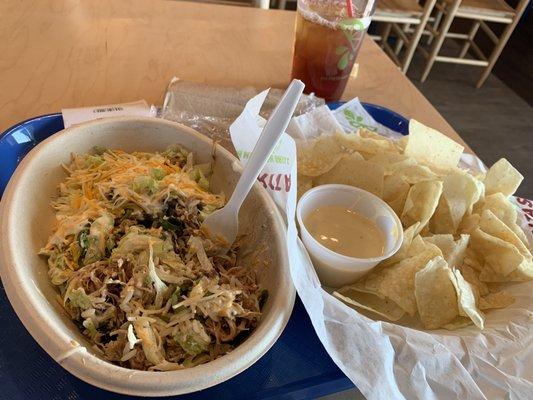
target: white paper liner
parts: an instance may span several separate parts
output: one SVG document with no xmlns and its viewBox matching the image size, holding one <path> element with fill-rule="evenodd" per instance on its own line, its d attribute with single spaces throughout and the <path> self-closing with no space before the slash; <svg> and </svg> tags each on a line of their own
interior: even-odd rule
<svg viewBox="0 0 533 400">
<path fill-rule="evenodd" d="M 299 239 L 294 217 L 296 205 L 296 195 L 279 197 L 275 195 L 276 202 L 286 213 L 288 221 L 288 247 L 292 280 L 310 317 L 316 333 L 333 360 L 368 400 L 399 399 L 533 399 L 533 319 L 532 282 L 509 285 L 507 289 L 516 299 L 515 303 L 503 310 L 492 310 L 486 313 L 486 328 L 482 331 L 472 326 L 452 331 L 440 330 L 428 331 L 418 330 L 383 321 L 370 319 L 349 307 L 323 289 L 307 253 Z M 232 126 L 231 136 L 236 148 L 253 148 L 252 138 L 257 139 L 260 128 L 243 127 Z M 517 204 L 521 206 L 520 220 L 527 233 L 531 243 L 531 230 L 524 211 L 530 213 L 529 223 L 533 225 L 533 201 L 517 199 Z M 465 154 L 460 163 L 476 171 L 485 171 L 486 167 L 477 157 Z M 258 113 L 257 105 L 263 101 L 257 99 L 262 94 L 251 100 L 252 106 L 247 106 L 240 117 L 251 121 Z M 369 116 L 355 98 L 347 107 L 370 123 Z M 269 164 L 267 173 L 287 173 L 288 169 Z M 396 132 L 383 131 L 378 123 L 377 132 L 389 137 L 398 136 Z M 304 118 L 300 117 L 299 127 L 306 125 Z M 295 161 L 290 170 L 295 177 Z M 284 154 L 296 154 L 295 149 Z M 308 136 L 316 136 L 315 131 Z M 342 126 L 343 121 L 337 119 Z"/>
</svg>

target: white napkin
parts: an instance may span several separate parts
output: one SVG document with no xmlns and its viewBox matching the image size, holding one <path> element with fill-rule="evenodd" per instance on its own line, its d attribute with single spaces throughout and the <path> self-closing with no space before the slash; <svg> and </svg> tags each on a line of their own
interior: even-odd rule
<svg viewBox="0 0 533 400">
<path fill-rule="evenodd" d="M 384 136 L 394 139 L 401 138 L 401 134 L 392 130 L 377 122 L 373 118 L 364 108 L 358 98 L 354 98 L 333 111 L 333 115 L 344 129 L 346 133 L 354 132 L 361 128 L 364 128 L 374 132 L 378 132 Z"/>
<path fill-rule="evenodd" d="M 322 105 L 305 114 L 298 116 L 292 118 L 287 129 L 287 133 L 296 139 L 310 139 L 319 136 L 324 133 L 344 132 L 343 126 L 337 120 L 327 105 Z"/>
<path fill-rule="evenodd" d="M 297 183 L 296 164 L 296 146 L 292 137 L 285 132 L 280 139 L 258 179 L 273 198 L 276 203 L 286 216 L 293 215 L 296 202 L 296 187 Z M 259 116 L 260 109 L 269 91 L 265 90 L 248 101 L 243 111 L 231 125 L 229 129 L 231 138 L 240 160 L 245 165 L 261 133 L 265 120 Z"/>
</svg>

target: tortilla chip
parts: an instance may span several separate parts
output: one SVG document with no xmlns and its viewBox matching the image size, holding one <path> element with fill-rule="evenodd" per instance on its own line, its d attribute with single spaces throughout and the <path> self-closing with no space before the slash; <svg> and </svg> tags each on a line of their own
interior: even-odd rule
<svg viewBox="0 0 533 400">
<path fill-rule="evenodd" d="M 525 258 L 515 246 L 499 238 L 493 236 L 485 232 L 478 228 L 471 236 L 470 246 L 485 263 L 480 276 L 481 281 L 494 281 L 498 282 L 503 281 L 502 278 L 507 276 L 521 265 L 527 262 Z M 499 275 L 502 277 L 496 277 L 492 280 L 489 275 Z"/>
<path fill-rule="evenodd" d="M 397 149 L 398 149 L 400 153 L 404 153 L 406 148 L 409 137 L 408 136 L 404 136 L 395 142 L 395 145 Z"/>
<path fill-rule="evenodd" d="M 450 268 L 454 268 L 463 264 L 463 261 L 465 257 L 466 251 L 469 241 L 469 235 L 461 235 L 458 240 L 455 241 L 453 235 L 436 235 L 428 237 L 424 237 L 425 241 L 435 244 L 441 251 L 444 258 Z"/>
<path fill-rule="evenodd" d="M 484 263 L 483 258 L 476 253 L 471 247 L 467 247 L 466 253 L 463 262 L 464 264 L 469 266 L 475 270 L 479 272 L 483 269 L 483 265 Z"/>
<path fill-rule="evenodd" d="M 433 258 L 437 256 L 443 256 L 442 251 L 436 245 L 425 240 L 422 236 L 418 235 L 413 240 L 409 248 L 407 253 L 407 257 L 413 257 L 417 255 L 427 251 L 431 252 L 432 256 L 429 258 Z"/>
<path fill-rule="evenodd" d="M 407 258 L 392 266 L 379 269 L 375 272 L 371 273 L 366 279 L 357 286 L 362 287 L 369 292 L 378 294 L 382 297 L 387 298 L 393 301 L 407 313 L 412 316 L 416 313 L 416 301 L 414 295 L 414 282 L 415 274 L 424 267 L 431 259 L 435 257 L 435 253 L 431 250 L 427 250 L 413 257 Z"/>
<path fill-rule="evenodd" d="M 469 215 L 464 217 L 459 226 L 457 230 L 457 233 L 462 234 L 470 234 L 479 226 L 479 222 L 481 217 L 479 214 L 471 214 Z"/>
<path fill-rule="evenodd" d="M 312 140 L 303 141 L 301 140 L 297 142 L 297 158 L 298 172 L 302 175 L 314 177 L 324 174 L 333 168 L 343 156 L 344 152 L 334 137 L 325 135 Z"/>
<path fill-rule="evenodd" d="M 426 249 L 427 243 L 420 235 L 418 235 L 413 238 L 411 245 L 408 250 L 407 257 L 412 257 L 418 254 Z M 439 249 L 438 251 L 436 252 L 441 254 L 438 255 L 442 255 Z"/>
<path fill-rule="evenodd" d="M 391 201 L 399 197 L 407 196 L 407 194 L 411 186 L 401 178 L 397 176 L 388 176 L 384 178 L 383 195 L 383 200 L 387 201 Z"/>
<path fill-rule="evenodd" d="M 442 196 L 447 202 L 449 206 L 454 227 L 453 231 L 451 233 L 455 232 L 464 216 L 471 213 L 475 203 L 478 202 L 483 193 L 483 185 L 470 174 L 453 174 L 445 177 L 443 181 L 443 189 Z"/>
<path fill-rule="evenodd" d="M 448 201 L 441 196 L 437 207 L 428 225 L 432 233 L 437 234 L 444 234 L 451 233 L 455 232 L 455 227 L 454 222 L 452 216 L 452 212 Z"/>
<path fill-rule="evenodd" d="M 480 281 L 479 276 L 479 272 L 464 263 L 463 265 L 458 266 L 458 268 L 461 272 L 462 275 L 466 281 L 470 283 L 475 290 L 477 297 L 482 296 L 489 294 L 489 288 L 485 282 Z"/>
<path fill-rule="evenodd" d="M 297 179 L 297 198 L 299 199 L 306 191 L 310 190 L 313 186 L 313 178 L 308 176 L 298 174 Z"/>
<path fill-rule="evenodd" d="M 404 226 L 410 226 L 416 222 L 420 222 L 418 233 L 427 225 L 437 206 L 442 192 L 442 181 L 423 181 L 412 186 L 408 194 L 403 211 L 401 215 L 401 220 Z"/>
<path fill-rule="evenodd" d="M 504 275 L 494 271 L 490 266 L 486 265 L 480 273 L 479 277 L 481 281 L 489 283 L 518 282 L 524 282 L 533 279 L 533 268 L 530 263 L 522 263 L 514 270 L 508 275 Z"/>
<path fill-rule="evenodd" d="M 502 291 L 488 294 L 479 299 L 479 307 L 481 310 L 494 309 L 498 309 L 505 308 L 514 303 L 515 301 L 514 297 L 507 293 Z"/>
<path fill-rule="evenodd" d="M 466 174 L 466 173 L 470 174 L 470 171 L 463 169 L 458 166 L 454 167 L 441 167 L 436 165 L 430 164 L 428 164 L 428 166 L 433 173 L 439 177 L 436 179 L 441 179 L 444 177 L 451 175 L 462 174 Z M 483 192 L 484 190 L 484 185 L 483 187 Z"/>
<path fill-rule="evenodd" d="M 414 159 L 410 158 L 405 160 L 391 164 L 387 167 L 387 172 L 389 175 L 396 176 L 402 178 L 406 182 L 410 184 L 415 184 L 424 181 L 433 180 L 437 180 L 438 176 L 432 172 L 429 168 L 423 165 L 417 164 Z"/>
<path fill-rule="evenodd" d="M 526 259 L 526 261 L 520 264 L 517 269 L 512 272 L 508 276 L 509 280 L 518 282 L 527 281 L 533 279 L 533 263 L 530 259 Z"/>
<path fill-rule="evenodd" d="M 381 298 L 377 295 L 353 290 L 349 286 L 340 289 L 332 293 L 334 296 L 349 304 L 362 309 L 370 311 L 391 321 L 396 321 L 402 318 L 404 311 L 393 302 L 389 300 Z"/>
<path fill-rule="evenodd" d="M 407 197 L 408 196 L 403 197 L 403 196 L 395 199 L 387 203 L 392 208 L 396 215 L 401 215 L 401 213 L 405 205 L 405 201 Z"/>
<path fill-rule="evenodd" d="M 518 218 L 517 209 L 513 203 L 501 193 L 498 193 L 485 197 L 482 207 L 480 211 L 489 210 L 511 229 L 527 247 L 529 244 L 526 235 L 521 227 L 517 224 Z"/>
<path fill-rule="evenodd" d="M 437 257 L 432 260 L 421 270 L 416 273 L 415 280 L 415 296 L 419 314 L 426 329 L 436 329 L 441 327 L 454 321 L 459 314 L 456 292 L 452 281 L 454 278 L 452 271 L 447 265 L 445 261 L 442 257 Z"/>
<path fill-rule="evenodd" d="M 518 188 L 524 177 L 504 158 L 494 163 L 487 173 L 484 182 L 487 195 L 489 195 L 500 192 L 505 196 L 510 196 L 514 194 L 517 188 Z"/>
<path fill-rule="evenodd" d="M 381 198 L 383 191 L 383 182 L 384 172 L 383 167 L 373 163 L 359 159 L 351 155 L 345 155 L 331 170 L 315 179 L 316 185 L 329 184 L 345 184 L 361 188 L 374 194 Z"/>
<path fill-rule="evenodd" d="M 457 166 L 464 149 L 465 148 L 448 137 L 437 131 L 428 127 L 411 118 L 409 125 L 409 131 L 408 140 L 404 154 L 414 158 L 422 162 L 435 165 L 441 168 L 452 168 Z"/>
<path fill-rule="evenodd" d="M 379 135 L 371 137 L 365 134 L 361 134 L 365 130 L 360 130 L 359 132 L 350 134 L 336 134 L 335 137 L 338 143 L 344 151 L 349 151 L 348 150 L 360 152 L 364 154 L 368 154 L 370 157 L 373 155 L 386 152 L 391 153 L 399 153 L 393 142 Z"/>
<path fill-rule="evenodd" d="M 390 140 L 384 136 L 376 132 L 364 128 L 360 128 L 358 131 L 359 135 L 363 138 L 368 138 L 377 140 L 381 140 L 392 141 Z"/>
<path fill-rule="evenodd" d="M 381 153 L 377 153 L 367 160 L 383 166 L 385 167 L 390 165 L 393 164 L 404 161 L 408 159 L 405 155 L 396 153 L 391 153 L 385 152 Z"/>
<path fill-rule="evenodd" d="M 406 258 L 407 258 L 407 254 L 412 242 L 414 237 L 414 233 L 417 229 L 420 223 L 415 223 L 415 224 L 404 230 L 403 239 L 402 243 L 398 251 L 391 257 L 383 261 L 378 265 L 383 266 L 387 266 L 392 265 Z"/>
<path fill-rule="evenodd" d="M 479 329 L 484 329 L 484 322 L 485 318 L 482 312 L 476 307 L 476 297 L 471 285 L 465 280 L 458 269 L 453 269 L 452 271 L 455 279 L 451 280 L 454 286 L 456 291 L 459 310 L 459 315 L 462 316 L 469 317 Z"/>
<path fill-rule="evenodd" d="M 491 211 L 487 209 L 482 213 L 480 221 L 479 228 L 488 234 L 503 240 L 515 246 L 524 257 L 531 259 L 532 256 L 528 248 L 513 231 L 505 224 Z"/>
<path fill-rule="evenodd" d="M 401 178 L 397 176 L 389 176 L 385 178 L 383 184 L 383 200 L 388 203 L 390 207 L 394 210 L 397 215 L 400 215 L 403 210 L 405 203 L 410 187 L 411 186 Z"/>
<path fill-rule="evenodd" d="M 435 233 L 439 234 L 450 233 L 455 233 L 458 229 L 464 217 L 470 215 L 473 209 L 473 205 L 477 203 L 483 193 L 483 184 L 469 174 L 462 173 L 458 174 L 456 173 L 443 178 L 443 191 L 437 208 L 430 222 L 430 230 Z"/>
</svg>

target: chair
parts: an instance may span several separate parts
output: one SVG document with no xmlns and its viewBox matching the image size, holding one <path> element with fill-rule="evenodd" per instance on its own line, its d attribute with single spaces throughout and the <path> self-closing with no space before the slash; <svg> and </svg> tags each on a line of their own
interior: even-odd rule
<svg viewBox="0 0 533 400">
<path fill-rule="evenodd" d="M 381 35 L 375 36 L 371 36 L 376 40 L 381 42 L 381 46 L 385 51 L 400 68 L 404 74 L 407 72 L 413 56 L 437 0 L 427 0 L 422 8 L 419 4 L 417 0 L 378 0 L 375 13 L 372 19 L 375 22 L 381 22 L 385 24 Z M 396 47 L 392 49 L 388 41 L 392 29 L 397 37 Z M 399 54 L 405 44 L 406 49 L 401 60 Z"/>
<path fill-rule="evenodd" d="M 277 8 L 280 9 L 285 10 L 286 8 L 286 6 L 287 0 L 278 0 L 277 4 Z M 295 1 L 297 0 L 293 0 L 291 1 Z M 288 0 L 290 1 L 292 0 Z"/>
<path fill-rule="evenodd" d="M 428 56 L 428 60 L 421 78 L 421 82 L 425 81 L 435 62 L 444 62 L 485 67 L 475 87 L 480 88 L 490 73 L 503 49 L 521 17 L 527 7 L 529 0 L 520 0 L 518 4 L 514 9 L 502 0 L 444 0 L 436 4 L 437 11 L 433 28 L 429 30 L 435 40 Z M 450 38 L 464 40 L 458 57 L 440 56 L 439 52 L 446 38 Z M 474 41 L 477 32 L 480 27 L 495 46 L 491 54 L 487 57 L 481 50 Z M 448 32 L 455 17 L 473 20 L 468 33 L 460 33 Z M 486 22 L 500 23 L 507 25 L 499 38 Z M 470 48 L 478 58 L 474 59 L 465 58 Z"/>
</svg>

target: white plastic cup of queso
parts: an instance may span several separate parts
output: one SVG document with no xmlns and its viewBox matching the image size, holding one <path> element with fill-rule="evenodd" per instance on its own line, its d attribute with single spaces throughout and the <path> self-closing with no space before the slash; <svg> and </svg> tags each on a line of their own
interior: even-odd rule
<svg viewBox="0 0 533 400">
<path fill-rule="evenodd" d="M 352 186 L 337 184 L 328 184 L 315 187 L 306 192 L 300 199 L 297 206 L 297 218 L 300 229 L 301 238 L 312 260 L 322 284 L 334 288 L 355 282 L 372 269 L 380 262 L 394 255 L 401 246 L 403 239 L 403 230 L 400 220 L 391 207 L 378 197 L 364 190 Z M 337 253 L 324 246 L 315 239 L 307 229 L 304 222 L 311 212 L 323 206 L 339 206 L 350 210 L 373 221 L 383 234 L 385 239 L 383 255 L 371 258 L 356 258 Z"/>
</svg>

